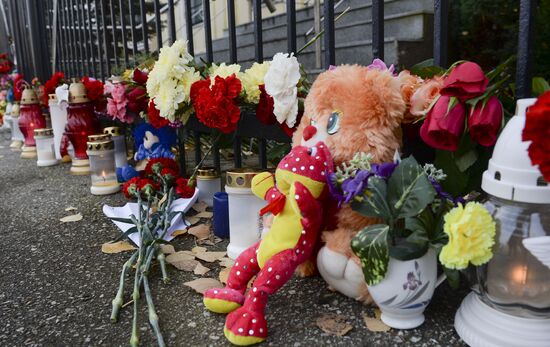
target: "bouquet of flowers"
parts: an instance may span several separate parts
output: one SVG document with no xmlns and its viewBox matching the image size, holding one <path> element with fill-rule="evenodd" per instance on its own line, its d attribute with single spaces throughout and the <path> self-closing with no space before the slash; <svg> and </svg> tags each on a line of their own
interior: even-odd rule
<svg viewBox="0 0 550 347">
<path fill-rule="evenodd" d="M 200 72 L 194 67 L 194 58 L 187 52 L 186 41 L 178 40 L 170 46 L 162 47 L 158 58 L 149 74 L 146 86 L 147 94 L 152 101 L 155 108 L 159 113 L 159 117 L 166 119 L 169 123 L 185 124 L 193 111 L 190 98 L 191 89 L 191 85 L 201 78 Z"/>
<path fill-rule="evenodd" d="M 362 153 L 356 155 L 354 159 L 338 168 L 336 172 L 328 176 L 331 194 L 340 204 L 349 203 L 353 209 L 364 216 L 378 218 L 382 223 L 370 225 L 358 233 L 352 240 L 351 246 L 353 251 L 361 260 L 364 276 L 367 284 L 374 285 L 380 282 L 386 274 L 390 257 L 400 260 L 409 260 L 421 257 L 432 247 L 441 252 L 440 261 L 447 269 L 464 269 L 469 263 L 480 265 L 488 261 L 492 255 L 491 248 L 494 242 L 495 226 L 489 213 L 479 203 L 467 202 L 461 198 L 456 199 L 442 189 L 440 184 L 447 176 L 430 164 L 420 166 L 413 157 L 402 159 L 397 158 L 394 163 L 371 164 L 371 156 Z"/>
<path fill-rule="evenodd" d="M 12 61 L 9 58 L 8 54 L 7 53 L 3 53 L 1 54 L 0 55 L 0 75 L 2 75 L 10 73 L 12 70 L 14 65 Z"/>
<path fill-rule="evenodd" d="M 123 123 L 133 123 L 141 113 L 146 111 L 149 101 L 146 91 L 145 86 L 147 82 L 148 72 L 135 69 L 131 75 L 131 79 L 123 80 L 110 81 L 105 84 L 104 91 L 107 101 L 107 105 L 106 112 L 113 120 L 117 120 Z"/>
<path fill-rule="evenodd" d="M 158 261 L 164 283 L 168 283 L 168 277 L 166 269 L 165 256 L 161 248 L 162 244 L 167 243 L 164 239 L 173 219 L 179 212 L 172 211 L 172 204 L 177 197 L 188 198 L 194 196 L 195 188 L 189 186 L 185 178 L 180 177 L 178 165 L 174 160 L 166 158 L 150 159 L 141 175 L 136 176 L 124 184 L 123 191 L 126 197 L 130 199 L 137 199 L 139 213 L 128 218 L 111 218 L 116 221 L 135 225 L 126 231 L 121 237 L 126 237 L 134 233 L 139 233 L 141 244 L 139 248 L 124 265 L 121 273 L 118 291 L 112 303 L 111 321 L 116 322 L 123 304 L 125 279 L 128 272 L 135 271 L 132 292 L 134 315 L 130 342 L 131 346 L 139 346 L 139 330 L 137 322 L 140 294 L 141 289 L 143 289 L 148 308 L 149 321 L 157 339 L 159 346 L 164 346 L 164 341 L 160 328 L 149 284 L 149 278 L 151 266 L 154 260 Z"/>
<path fill-rule="evenodd" d="M 44 105 L 48 105 L 49 95 L 51 94 L 55 94 L 56 90 L 56 88 L 66 83 L 65 78 L 65 76 L 63 72 L 55 72 L 51 77 L 49 80 L 44 83 L 44 91 L 42 99 L 42 101 Z"/>
</svg>

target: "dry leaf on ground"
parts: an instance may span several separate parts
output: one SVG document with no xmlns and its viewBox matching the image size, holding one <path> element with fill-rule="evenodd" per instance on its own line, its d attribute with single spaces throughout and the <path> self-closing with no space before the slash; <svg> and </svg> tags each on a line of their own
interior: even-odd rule
<svg viewBox="0 0 550 347">
<path fill-rule="evenodd" d="M 63 223 L 71 222 L 75 222 L 79 221 L 83 219 L 83 217 L 81 213 L 77 213 L 77 214 L 72 215 L 61 218 L 60 221 Z"/>
<path fill-rule="evenodd" d="M 391 328 L 379 319 L 371 317 L 364 313 L 363 318 L 363 319 L 365 323 L 368 330 L 372 332 L 386 332 L 390 330 Z"/>
<path fill-rule="evenodd" d="M 199 213 L 205 211 L 208 205 L 203 201 L 197 201 L 192 207 L 192 209 Z"/>
<path fill-rule="evenodd" d="M 214 288 L 218 288 L 224 286 L 219 281 L 213 278 L 201 278 L 197 279 L 183 284 L 193 289 L 197 292 L 201 294 L 203 294 L 206 290 Z"/>
<path fill-rule="evenodd" d="M 224 257 L 219 259 L 218 258 L 220 266 L 225 267 L 232 267 L 234 265 L 235 261 L 235 260 L 232 259 L 227 257 Z"/>
<path fill-rule="evenodd" d="M 70 206 L 66 208 L 65 211 L 67 212 L 72 211 L 76 211 L 77 209 L 76 207 Z"/>
<path fill-rule="evenodd" d="M 108 242 L 103 244 L 101 249 L 103 253 L 111 254 L 118 253 L 126 251 L 135 250 L 136 248 L 128 242 L 126 241 L 118 241 L 118 242 L 111 243 L 113 242 Z"/>
<path fill-rule="evenodd" d="M 204 266 L 199 262 L 196 266 L 194 270 L 194 274 L 199 275 L 203 275 L 210 271 L 210 268 Z"/>
<path fill-rule="evenodd" d="M 166 244 L 162 244 L 161 246 L 160 244 L 160 249 L 161 249 L 163 253 L 167 255 L 172 254 L 176 252 L 174 247 L 171 245 Z"/>
<path fill-rule="evenodd" d="M 195 256 L 197 258 L 204 261 L 208 262 L 212 262 L 216 261 L 225 256 L 226 252 L 204 252 L 200 253 L 196 253 Z"/>
<path fill-rule="evenodd" d="M 316 324 L 320 329 L 329 334 L 339 336 L 343 336 L 353 329 L 353 326 L 347 323 L 344 317 L 339 315 L 333 314 L 326 314 L 316 319 Z"/>
<path fill-rule="evenodd" d="M 189 228 L 188 233 L 194 236 L 198 239 L 200 240 L 207 239 L 210 235 L 210 226 L 206 224 L 202 224 Z"/>
<path fill-rule="evenodd" d="M 227 284 L 227 280 L 229 276 L 231 268 L 224 268 L 220 271 L 219 275 L 219 279 L 223 284 Z"/>
<path fill-rule="evenodd" d="M 206 211 L 202 211 L 204 212 L 201 212 L 195 215 L 194 217 L 201 218 L 212 218 L 213 216 L 213 212 Z"/>
<path fill-rule="evenodd" d="M 196 246 L 192 248 L 191 251 L 193 254 L 202 253 L 206 252 L 207 250 L 207 248 L 198 246 Z"/>
<path fill-rule="evenodd" d="M 182 229 L 184 230 L 177 230 L 172 233 L 172 236 L 175 237 L 182 235 L 187 233 L 187 229 Z"/>
<path fill-rule="evenodd" d="M 189 223 L 191 227 L 192 226 L 200 222 L 200 218 L 199 218 L 195 216 L 190 216 L 185 218 L 188 223 Z"/>
<path fill-rule="evenodd" d="M 180 270 L 187 271 L 193 271 L 199 262 L 193 258 L 194 256 L 182 251 L 168 255 L 166 258 L 166 262 L 172 265 Z"/>
</svg>

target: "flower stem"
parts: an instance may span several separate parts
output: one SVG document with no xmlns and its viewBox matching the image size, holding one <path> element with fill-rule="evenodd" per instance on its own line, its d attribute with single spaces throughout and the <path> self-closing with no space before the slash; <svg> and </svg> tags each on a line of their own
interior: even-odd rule
<svg viewBox="0 0 550 347">
<path fill-rule="evenodd" d="M 131 257 L 128 261 L 126 261 L 122 268 L 120 279 L 119 287 L 116 296 L 112 302 L 112 306 L 111 321 L 116 322 L 118 318 L 119 311 L 123 304 L 124 284 L 126 273 L 131 269 L 133 264 L 135 260 L 138 255 L 139 251 L 136 251 Z"/>
<path fill-rule="evenodd" d="M 199 168 L 200 168 L 206 159 L 212 151 L 214 147 L 218 142 L 221 137 L 222 133 L 218 132 L 211 145 L 208 149 L 207 151 L 201 159 L 201 160 L 195 167 L 192 174 L 189 179 L 189 183 L 190 183 L 194 182 Z"/>
<path fill-rule="evenodd" d="M 159 250 L 159 255 L 158 253 L 157 259 L 159 262 L 161 270 L 163 282 L 166 284 L 169 282 L 169 278 L 167 274 L 166 264 L 165 259 L 166 258 L 164 252 L 163 254 L 162 250 Z"/>
<path fill-rule="evenodd" d="M 152 298 L 147 276 L 145 273 L 143 276 L 143 282 L 145 295 L 148 307 L 148 313 L 149 321 L 155 333 L 157 341 L 159 347 L 164 347 L 165 345 L 162 334 L 160 330 L 159 321 Z"/>
</svg>

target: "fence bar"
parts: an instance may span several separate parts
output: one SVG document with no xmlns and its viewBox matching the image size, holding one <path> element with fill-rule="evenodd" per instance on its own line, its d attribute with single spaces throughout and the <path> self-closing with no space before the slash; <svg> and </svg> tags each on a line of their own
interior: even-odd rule
<svg viewBox="0 0 550 347">
<path fill-rule="evenodd" d="M 373 58 L 378 58 L 382 60 L 384 59 L 384 0 L 372 0 L 372 50 Z"/>
<path fill-rule="evenodd" d="M 19 16 L 20 8 L 20 0 L 12 0 L 11 6 L 10 6 L 12 14 L 13 31 L 15 44 L 17 55 L 17 68 L 19 73 L 28 74 L 25 68 L 27 61 L 25 52 L 25 48 L 22 42 L 21 37 L 22 39 L 21 25 L 22 23 L 18 20 Z"/>
<path fill-rule="evenodd" d="M 194 45 L 193 30 L 192 15 L 191 0 L 186 0 L 185 3 L 185 18 L 186 32 L 186 36 L 188 43 L 188 51 L 190 55 L 194 55 Z"/>
<path fill-rule="evenodd" d="M 117 28 L 115 10 L 113 0 L 109 0 L 110 4 L 110 13 L 112 30 L 113 42 L 113 50 L 115 66 L 118 68 L 119 64 L 118 51 Z"/>
<path fill-rule="evenodd" d="M 286 3 L 287 30 L 288 41 L 287 42 L 288 48 L 288 52 L 296 52 L 297 48 L 296 35 L 296 7 L 295 0 L 287 0 Z"/>
<path fill-rule="evenodd" d="M 199 165 L 200 162 L 202 158 L 201 147 L 201 142 L 200 138 L 201 136 L 200 132 L 196 131 L 194 131 L 193 134 L 193 139 L 195 146 L 195 165 Z"/>
<path fill-rule="evenodd" d="M 157 42 L 157 50 L 159 51 L 163 44 L 162 35 L 161 21 L 160 10 L 160 5 L 159 0 L 154 0 L 155 23 L 155 27 Z"/>
<path fill-rule="evenodd" d="M 56 8 L 57 13 L 56 18 L 57 16 L 57 22 L 58 34 L 57 39 L 60 55 L 60 63 L 59 71 L 63 71 L 67 77 L 68 76 L 67 57 L 65 49 L 66 47 L 65 45 L 66 39 L 64 35 L 64 27 L 62 15 L 62 0 L 57 0 L 57 10 Z"/>
<path fill-rule="evenodd" d="M 205 36 L 206 56 L 206 60 L 209 62 L 213 62 L 213 52 L 212 41 L 211 24 L 210 9 L 210 5 L 209 0 L 203 0 L 202 4 L 203 10 L 203 20 Z"/>
<path fill-rule="evenodd" d="M 72 8 L 74 21 L 75 30 L 77 30 L 77 34 L 80 53 L 80 57 L 79 64 L 82 68 L 82 75 L 89 75 L 87 63 L 86 58 L 86 39 L 82 30 L 81 23 L 79 5 L 80 0 L 74 0 Z"/>
<path fill-rule="evenodd" d="M 140 12 L 142 28 L 142 35 L 143 39 L 144 49 L 146 53 L 149 53 L 148 31 L 148 27 L 147 23 L 146 12 L 145 2 L 144 0 L 140 0 Z"/>
<path fill-rule="evenodd" d="M 104 23 L 104 18 L 100 15 L 98 11 L 100 4 L 98 4 L 98 0 L 94 0 L 94 13 L 96 22 L 95 23 L 95 28 L 97 40 L 98 57 L 99 67 L 99 72 L 102 80 L 104 81 L 105 79 L 105 73 L 103 63 L 103 46 L 101 40 L 100 23 L 99 23 L 101 18 Z M 94 64 L 95 66 L 95 61 Z"/>
<path fill-rule="evenodd" d="M 66 29 L 68 29 L 68 25 L 66 21 L 66 5 L 65 0 L 60 0 L 60 11 L 61 27 L 63 28 L 62 41 L 62 45 L 65 51 L 65 57 L 66 63 L 64 72 L 66 75 L 66 77 L 70 77 L 73 75 L 72 56 L 72 52 L 71 48 L 69 44 L 70 40 L 70 32 Z"/>
<path fill-rule="evenodd" d="M 434 0 L 434 49 L 433 47 L 434 54 L 434 64 L 443 67 L 447 67 L 447 63 L 448 55 L 447 50 L 448 28 L 448 12 L 449 4 L 448 0 Z"/>
<path fill-rule="evenodd" d="M 324 0 L 324 25 L 325 63 L 325 67 L 328 69 L 330 65 L 335 65 L 335 38 L 334 15 L 334 0 Z"/>
<path fill-rule="evenodd" d="M 132 52 L 134 63 L 135 65 L 136 63 L 136 56 L 138 52 L 137 43 L 136 31 L 135 26 L 136 28 L 135 15 L 135 8 L 134 1 L 130 0 L 129 1 L 129 11 L 131 32 L 132 44 Z"/>
<path fill-rule="evenodd" d="M 534 39 L 536 0 L 520 0 L 519 26 L 517 62 L 516 71 L 517 98 L 526 98 L 531 97 L 532 91 L 532 71 L 531 67 L 533 59 L 532 58 L 532 51 Z"/>
<path fill-rule="evenodd" d="M 174 0 L 168 0 L 167 5 L 168 3 L 168 19 L 169 39 L 171 45 L 176 39 L 176 26 L 175 21 L 174 4 Z"/>
<path fill-rule="evenodd" d="M 186 175 L 186 160 L 185 139 L 185 131 L 184 127 L 181 127 L 177 129 L 179 150 L 179 157 L 180 163 L 179 161 L 181 175 L 185 177 Z"/>
<path fill-rule="evenodd" d="M 95 40 L 94 40 L 92 27 L 91 12 L 90 0 L 86 0 L 86 15 L 88 23 L 88 34 L 90 41 L 90 47 L 89 54 L 90 52 L 92 71 L 94 78 L 98 78 L 97 73 L 96 66 L 96 62 L 94 46 Z M 96 16 L 96 21 L 98 21 L 98 19 Z M 99 41 L 99 34 L 98 36 L 97 35 Z"/>
<path fill-rule="evenodd" d="M 264 58 L 263 55 L 263 37 L 262 14 L 262 4 L 261 0 L 253 0 L 254 31 L 255 55 L 256 61 L 262 63 Z M 261 168 L 267 168 L 267 140 L 263 138 L 259 140 L 259 164 Z"/>
<path fill-rule="evenodd" d="M 78 24 L 81 29 L 84 42 L 83 41 L 86 63 L 86 65 L 88 76 L 92 75 L 92 71 L 90 61 L 90 55 L 92 48 L 91 37 L 88 37 L 87 32 L 84 9 L 84 2 L 81 0 L 79 7 L 80 5 L 79 18 L 79 22 Z M 95 78 L 95 73 L 93 75 Z"/>
<path fill-rule="evenodd" d="M 120 13 L 121 25 L 121 31 L 123 50 L 123 54 L 125 66 L 126 69 L 129 65 L 129 59 L 127 43 L 126 21 L 125 16 L 124 2 L 123 0 L 119 0 Z"/>
<path fill-rule="evenodd" d="M 106 76 L 109 77 L 111 73 L 111 58 L 109 50 L 109 43 L 107 27 L 106 14 L 106 9 L 105 0 L 100 0 L 100 5 L 102 22 L 103 40 L 103 45 L 105 53 L 106 67 Z M 99 59 L 103 61 L 103 58 Z M 95 0 L 97 5 L 97 0 Z"/>
<path fill-rule="evenodd" d="M 228 27 L 229 49 L 229 55 L 230 63 L 237 63 L 237 50 L 236 33 L 235 10 L 235 5 L 234 0 L 227 0 L 228 20 Z M 242 167 L 242 150 L 241 137 L 236 135 L 233 141 L 234 162 L 234 166 L 238 168 Z"/>
</svg>

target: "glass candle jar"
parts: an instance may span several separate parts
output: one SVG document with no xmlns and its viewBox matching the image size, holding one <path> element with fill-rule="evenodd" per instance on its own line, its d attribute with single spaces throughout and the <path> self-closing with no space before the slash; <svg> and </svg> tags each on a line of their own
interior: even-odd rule
<svg viewBox="0 0 550 347">
<path fill-rule="evenodd" d="M 11 137 L 12 142 L 9 147 L 15 150 L 20 150 L 23 145 L 24 141 L 24 137 L 18 124 L 20 107 L 18 103 L 14 103 L 11 109 L 11 113 L 10 114 L 12 118 L 12 139 Z"/>
<path fill-rule="evenodd" d="M 55 156 L 55 151 L 53 130 L 50 128 L 45 128 L 41 129 L 34 129 L 34 137 L 36 142 L 37 156 L 37 166 L 52 166 L 58 164 L 58 161 Z"/>
<path fill-rule="evenodd" d="M 114 144 L 112 140 L 108 139 L 101 139 L 88 142 L 87 145 L 87 154 L 90 160 L 91 186 L 90 190 L 93 195 L 106 195 L 116 193 L 121 189 L 116 177 L 114 155 Z"/>
<path fill-rule="evenodd" d="M 196 180 L 199 191 L 198 200 L 203 201 L 210 207 L 214 206 L 213 205 L 213 200 L 214 194 L 221 190 L 221 179 L 215 168 L 209 168 L 205 167 L 198 170 Z"/>
<path fill-rule="evenodd" d="M 266 205 L 265 201 L 257 197 L 252 193 L 251 186 L 252 178 L 259 172 L 251 169 L 235 169 L 226 173 L 227 180 L 225 190 L 228 195 L 229 223 L 230 241 L 227 251 L 229 257 L 235 259 L 246 249 L 260 240 L 260 236 L 263 229 L 263 220 L 259 213 L 262 208 Z"/>
<path fill-rule="evenodd" d="M 127 151 L 125 137 L 120 127 L 112 126 L 114 127 L 110 127 L 104 128 L 103 133 L 105 134 L 109 134 L 114 143 L 115 157 L 115 164 L 117 168 L 127 166 Z"/>
<path fill-rule="evenodd" d="M 29 159 L 32 158 L 36 158 L 36 145 L 34 137 L 34 130 L 44 128 L 46 127 L 46 121 L 42 114 L 42 110 L 35 92 L 29 88 L 23 89 L 21 100 L 21 105 L 19 111 L 18 125 L 24 137 L 24 145 L 22 149 L 21 158 Z"/>
<path fill-rule="evenodd" d="M 67 121 L 67 103 L 63 101 L 60 105 L 57 98 L 55 94 L 49 94 L 49 107 L 52 126 L 54 138 L 55 154 L 57 159 L 62 159 L 61 153 L 60 151 L 61 143 Z"/>
</svg>

